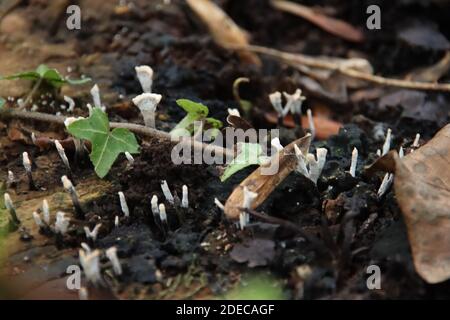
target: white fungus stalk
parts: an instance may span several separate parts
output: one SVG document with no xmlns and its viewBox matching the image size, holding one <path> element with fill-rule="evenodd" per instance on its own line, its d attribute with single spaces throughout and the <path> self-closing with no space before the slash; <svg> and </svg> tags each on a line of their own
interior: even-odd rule
<svg viewBox="0 0 450 320">
<path fill-rule="evenodd" d="M 154 194 L 151 200 L 151 207 L 152 213 L 155 218 L 159 215 L 158 201 L 158 197 L 155 195 Z"/>
<path fill-rule="evenodd" d="M 243 209 L 240 214 L 239 221 L 241 230 L 243 230 L 249 222 L 250 218 L 249 214 L 245 211 L 251 209 L 252 204 L 256 198 L 257 198 L 258 194 L 251 191 L 246 187 L 244 187 L 243 192 L 244 192 L 242 205 Z"/>
<path fill-rule="evenodd" d="M 235 108 L 228 108 L 228 110 L 227 110 L 229 115 L 234 116 L 241 117 L 239 110 Z"/>
<path fill-rule="evenodd" d="M 114 224 L 116 228 L 119 227 L 119 216 L 115 216 Z"/>
<path fill-rule="evenodd" d="M 135 160 L 134 161 L 134 157 L 128 152 L 125 152 L 125 156 L 128 161 L 130 165 L 133 165 Z"/>
<path fill-rule="evenodd" d="M 56 233 L 62 235 L 66 234 L 68 230 L 70 222 L 70 219 L 65 217 L 65 214 L 66 213 L 58 211 L 56 215 L 55 228 L 54 226 L 55 232 Z"/>
<path fill-rule="evenodd" d="M 392 130 L 388 128 L 385 141 L 382 148 L 382 156 L 383 156 L 389 152 L 391 144 L 391 138 Z"/>
<path fill-rule="evenodd" d="M 312 136 L 312 138 L 313 140 L 316 134 L 316 131 L 314 123 L 311 109 L 308 109 L 307 111 L 307 115 L 309 126 L 310 132 Z"/>
<path fill-rule="evenodd" d="M 32 190 L 37 190 L 37 188 L 34 182 L 32 174 L 32 165 L 29 156 L 27 152 L 23 152 L 22 157 L 22 161 L 24 168 L 25 169 L 29 184 L 29 189 Z"/>
<path fill-rule="evenodd" d="M 402 146 L 401 146 L 398 153 L 399 154 L 399 158 L 403 158 L 404 156 L 404 150 Z"/>
<path fill-rule="evenodd" d="M 128 218 L 130 215 L 129 207 L 128 207 L 124 193 L 121 191 L 119 192 L 118 192 L 120 203 L 121 209 L 124 215 L 124 216 Z"/>
<path fill-rule="evenodd" d="M 7 185 L 8 188 L 10 188 L 15 185 L 16 181 L 14 174 L 12 171 L 8 170 Z"/>
<path fill-rule="evenodd" d="M 279 152 L 283 150 L 284 148 L 281 144 L 279 139 L 278 137 L 271 139 L 271 146 L 276 149 L 277 152 Z"/>
<path fill-rule="evenodd" d="M 91 104 L 89 103 L 87 103 L 86 108 L 87 106 L 89 115 L 92 115 L 93 109 Z"/>
<path fill-rule="evenodd" d="M 320 174 L 319 171 L 319 166 L 318 162 L 313 154 L 308 154 L 306 157 L 309 168 L 309 179 L 316 185 Z"/>
<path fill-rule="evenodd" d="M 142 115 L 144 120 L 145 126 L 153 128 L 155 127 L 155 113 L 157 105 L 161 102 L 162 96 L 158 94 L 147 93 L 143 93 L 132 100 L 134 104 L 138 107 Z"/>
<path fill-rule="evenodd" d="M 378 148 L 376 152 L 377 156 L 381 157 L 381 150 L 379 149 Z"/>
<path fill-rule="evenodd" d="M 142 65 L 144 66 L 136 66 L 135 69 L 138 79 L 141 85 L 142 89 L 144 93 L 151 93 L 152 91 L 153 80 L 154 72 L 152 68 L 146 65 Z"/>
<path fill-rule="evenodd" d="M 80 301 L 85 301 L 89 300 L 89 296 L 87 288 L 83 287 L 81 287 L 78 291 L 78 296 Z"/>
<path fill-rule="evenodd" d="M 99 265 L 100 259 L 100 251 L 96 250 L 90 253 L 86 253 L 80 249 L 79 254 L 80 263 L 84 271 L 87 280 L 95 285 L 101 282 L 100 263 Z"/>
<path fill-rule="evenodd" d="M 295 154 L 297 158 L 297 166 L 296 171 L 301 174 L 308 178 L 310 178 L 310 175 L 308 169 L 306 165 L 306 159 L 301 150 L 297 145 L 294 145 L 294 148 Z"/>
<path fill-rule="evenodd" d="M 100 108 L 102 107 L 100 95 L 100 91 L 98 86 L 99 85 L 95 84 L 90 91 L 91 94 L 93 99 L 94 105 L 96 107 Z"/>
<path fill-rule="evenodd" d="M 293 94 L 289 94 L 285 92 L 283 92 L 284 97 L 285 95 L 286 101 L 287 101 L 284 110 L 285 115 L 289 110 L 292 114 L 296 114 L 300 115 L 302 112 L 302 106 L 303 102 L 306 98 L 302 95 L 302 91 L 301 89 L 297 89 Z"/>
<path fill-rule="evenodd" d="M 65 102 L 66 102 L 70 105 L 69 106 L 67 110 L 68 112 L 72 112 L 74 111 L 75 103 L 75 102 L 71 97 L 65 96 L 63 98 Z"/>
<path fill-rule="evenodd" d="M 282 97 L 281 93 L 277 91 L 269 95 L 269 99 L 272 105 L 278 114 L 279 119 L 284 117 L 284 112 L 282 102 Z"/>
<path fill-rule="evenodd" d="M 163 180 L 161 183 L 161 188 L 164 195 L 166 199 L 169 203 L 173 205 L 174 203 L 174 198 L 170 190 L 166 180 Z"/>
<path fill-rule="evenodd" d="M 214 202 L 217 207 L 221 210 L 224 211 L 224 205 L 216 198 L 214 198 Z"/>
<path fill-rule="evenodd" d="M 36 224 L 39 228 L 45 228 L 46 226 L 46 225 L 42 220 L 40 216 L 37 212 L 33 212 L 32 215 L 34 220 Z"/>
<path fill-rule="evenodd" d="M 78 218 L 83 219 L 84 219 L 84 213 L 81 206 L 78 195 L 75 188 L 70 180 L 67 176 L 62 176 L 61 179 L 64 189 L 68 192 L 71 197 L 72 202 L 75 208 Z"/>
<path fill-rule="evenodd" d="M 379 198 L 383 196 L 387 191 L 391 185 L 394 177 L 394 175 L 390 173 L 386 173 L 384 177 L 377 193 L 377 194 Z"/>
<path fill-rule="evenodd" d="M 71 171 L 71 169 L 69 161 L 67 157 L 64 149 L 60 142 L 57 140 L 54 141 L 58 153 L 64 164 L 66 168 L 70 173 Z"/>
<path fill-rule="evenodd" d="M 355 147 L 352 152 L 351 163 L 349 172 L 352 177 L 355 177 L 356 175 L 356 171 L 358 159 L 358 151 L 356 147 Z"/>
<path fill-rule="evenodd" d="M 36 135 L 33 131 L 31 134 L 31 138 L 33 145 L 36 145 L 37 142 Z"/>
<path fill-rule="evenodd" d="M 9 212 L 11 217 L 11 221 L 16 225 L 19 225 L 21 222 L 18 218 L 17 216 L 15 207 L 13 203 L 9 194 L 8 193 L 4 193 L 4 203 L 6 208 Z"/>
<path fill-rule="evenodd" d="M 114 273 L 119 276 L 122 274 L 122 268 L 119 260 L 117 254 L 117 249 L 116 247 L 112 247 L 108 249 L 105 251 L 107 257 L 111 263 L 113 267 Z"/>
<path fill-rule="evenodd" d="M 91 253 L 91 251 L 92 251 L 90 247 L 87 243 L 83 242 L 82 241 L 81 246 L 85 251 L 87 253 Z"/>
<path fill-rule="evenodd" d="M 183 185 L 182 188 L 182 196 L 181 207 L 183 208 L 187 208 L 189 207 L 188 194 L 188 187 L 185 185 Z"/>
<path fill-rule="evenodd" d="M 421 137 L 419 133 L 417 133 L 413 142 L 412 147 L 417 148 L 420 146 L 419 141 L 420 141 L 420 137 Z"/>
<path fill-rule="evenodd" d="M 101 224 L 97 224 L 92 231 L 86 226 L 84 228 L 85 234 L 87 239 L 91 239 L 94 243 L 97 239 L 100 228 L 103 225 Z"/>
<path fill-rule="evenodd" d="M 162 203 L 160 204 L 159 205 L 159 217 L 161 222 L 163 226 L 167 226 L 168 225 L 167 221 L 167 217 L 165 205 Z"/>
<path fill-rule="evenodd" d="M 64 124 L 67 129 L 72 123 L 73 123 L 79 120 L 82 120 L 86 118 L 82 117 L 68 117 L 64 120 Z"/>
<path fill-rule="evenodd" d="M 46 199 L 44 199 L 42 204 L 42 208 L 43 218 L 44 222 L 48 225 L 50 225 L 50 212 L 48 203 Z"/>
</svg>

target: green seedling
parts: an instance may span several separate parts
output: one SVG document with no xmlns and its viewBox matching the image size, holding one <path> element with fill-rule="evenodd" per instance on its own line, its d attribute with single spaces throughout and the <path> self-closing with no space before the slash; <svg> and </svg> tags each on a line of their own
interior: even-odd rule
<svg viewBox="0 0 450 320">
<path fill-rule="evenodd" d="M 223 126 L 222 122 L 216 119 L 212 118 L 208 118 L 209 111 L 208 107 L 200 103 L 197 103 L 187 99 L 180 99 L 175 102 L 181 107 L 181 108 L 187 112 L 187 114 L 177 125 L 170 133 L 173 138 L 179 138 L 185 136 L 191 136 L 195 131 L 195 122 L 203 122 L 208 128 L 213 130 L 212 137 L 215 137 L 217 134 L 219 129 Z"/>
<path fill-rule="evenodd" d="M 3 108 L 6 102 L 6 100 L 4 98 L 0 97 L 0 110 Z"/>
<path fill-rule="evenodd" d="M 121 128 L 116 128 L 111 131 L 108 118 L 105 112 L 96 107 L 93 111 L 89 118 L 70 121 L 66 121 L 68 131 L 74 136 L 79 139 L 84 139 L 90 141 L 92 145 L 92 150 L 90 154 L 90 159 L 94 167 L 96 174 L 101 178 L 106 176 L 119 154 L 127 152 L 131 154 L 135 154 L 139 153 L 139 145 L 134 134 L 127 129 Z"/>
<path fill-rule="evenodd" d="M 249 166 L 254 165 L 260 165 L 268 160 L 268 157 L 262 155 L 263 153 L 262 147 L 258 144 L 252 143 L 241 143 L 241 151 L 229 164 L 226 168 L 221 178 L 222 183 L 237 172 Z"/>
</svg>

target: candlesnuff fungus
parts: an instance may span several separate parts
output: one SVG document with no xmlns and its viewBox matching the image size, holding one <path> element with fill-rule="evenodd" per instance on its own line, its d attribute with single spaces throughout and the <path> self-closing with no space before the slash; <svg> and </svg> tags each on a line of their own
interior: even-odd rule
<svg viewBox="0 0 450 320">
<path fill-rule="evenodd" d="M 217 207 L 221 210 L 224 211 L 224 205 L 216 198 L 214 198 L 214 202 Z"/>
<path fill-rule="evenodd" d="M 301 89 L 297 89 L 293 94 L 289 94 L 285 92 L 282 93 L 285 97 L 287 102 L 283 111 L 285 116 L 289 111 L 293 114 L 300 115 L 301 115 L 302 111 L 302 105 L 304 100 L 306 100 L 306 97 L 302 96 L 302 91 Z"/>
<path fill-rule="evenodd" d="M 21 224 L 21 222 L 18 218 L 17 216 L 15 207 L 13 203 L 9 194 L 5 192 L 4 197 L 4 203 L 7 210 L 9 211 L 11 218 L 12 223 L 16 225 L 17 226 Z"/>
<path fill-rule="evenodd" d="M 84 219 L 84 212 L 82 209 L 79 199 L 78 195 L 75 188 L 72 183 L 67 176 L 62 176 L 61 178 L 64 188 L 69 194 L 76 211 L 77 217 L 81 219 Z"/>
<path fill-rule="evenodd" d="M 157 220 L 156 220 L 159 214 L 158 203 L 158 197 L 155 195 L 154 194 L 151 200 L 151 207 L 152 213 L 154 217 L 156 223 Z"/>
<path fill-rule="evenodd" d="M 124 215 L 124 216 L 128 218 L 130 215 L 129 207 L 128 207 L 124 193 L 121 191 L 119 192 L 118 192 L 120 203 L 121 209 Z"/>
<path fill-rule="evenodd" d="M 295 155 L 297 159 L 297 164 L 296 171 L 301 174 L 308 178 L 316 184 L 322 172 L 324 166 L 326 162 L 326 158 L 328 150 L 325 148 L 316 148 L 316 157 L 312 154 L 308 153 L 305 157 L 303 153 L 297 145 L 294 145 L 294 149 Z"/>
<path fill-rule="evenodd" d="M 187 208 L 189 207 L 188 194 L 188 187 L 185 185 L 183 185 L 182 188 L 182 196 L 181 207 L 183 208 Z"/>
<path fill-rule="evenodd" d="M 82 249 L 79 252 L 79 257 L 80 263 L 84 271 L 87 280 L 95 285 L 101 282 L 100 266 L 99 263 L 100 251 L 98 250 L 89 253 L 85 253 Z"/>
<path fill-rule="evenodd" d="M 117 248 L 115 247 L 109 247 L 111 248 L 107 249 L 105 253 L 107 257 L 111 263 L 113 267 L 114 273 L 119 276 L 122 274 L 122 268 L 119 260 L 117 254 Z"/>
<path fill-rule="evenodd" d="M 251 209 L 251 206 L 254 200 L 257 198 L 258 194 L 249 190 L 246 186 L 243 190 L 244 193 L 242 206 L 242 210 L 240 214 L 239 219 L 240 229 L 243 230 L 249 222 L 250 221 L 250 217 L 246 210 Z"/>
<path fill-rule="evenodd" d="M 46 199 L 44 199 L 42 205 L 42 210 L 43 218 L 44 222 L 48 225 L 50 225 L 50 214 L 49 207 L 48 203 Z"/>
<path fill-rule="evenodd" d="M 352 152 L 351 163 L 350 167 L 349 172 L 352 177 L 355 177 L 356 175 L 356 170 L 358 158 L 358 151 L 356 147 L 355 147 Z"/>
<path fill-rule="evenodd" d="M 87 239 L 91 239 L 94 243 L 95 242 L 98 236 L 99 230 L 102 225 L 101 222 L 100 224 L 96 224 L 93 230 L 91 231 L 90 231 L 89 227 L 85 226 L 84 228 L 85 234 Z"/>
<path fill-rule="evenodd" d="M 412 147 L 417 148 L 421 145 L 419 143 L 420 139 L 420 135 L 421 134 L 417 133 L 413 142 Z"/>
<path fill-rule="evenodd" d="M 382 156 L 386 155 L 389 152 L 391 144 L 391 136 L 392 130 L 389 128 L 387 131 L 386 138 L 382 148 Z"/>
<path fill-rule="evenodd" d="M 142 89 L 144 93 L 150 93 L 152 92 L 153 78 L 154 72 L 152 68 L 146 65 L 142 65 L 144 66 L 136 66 L 135 69 L 138 79 L 141 85 Z"/>
<path fill-rule="evenodd" d="M 174 203 L 174 198 L 170 190 L 166 180 L 163 180 L 161 183 L 161 188 L 166 199 L 169 203 L 173 205 Z"/>
<path fill-rule="evenodd" d="M 301 174 L 308 178 L 310 177 L 308 169 L 306 165 L 306 158 L 303 154 L 299 147 L 296 145 L 294 145 L 294 151 L 297 158 L 297 166 L 296 171 Z"/>
<path fill-rule="evenodd" d="M 32 165 L 29 156 L 27 152 L 23 152 L 22 157 L 22 162 L 25 169 L 29 184 L 29 189 L 32 190 L 37 190 L 37 188 L 34 182 L 32 174 Z"/>
<path fill-rule="evenodd" d="M 316 134 L 316 131 L 314 123 L 311 109 L 307 109 L 307 115 L 310 131 L 312 138 L 313 140 Z"/>
<path fill-rule="evenodd" d="M 284 147 L 282 146 L 278 137 L 271 139 L 271 146 L 276 149 L 277 153 L 278 152 L 284 149 Z"/>
<path fill-rule="evenodd" d="M 282 101 L 282 97 L 281 93 L 277 91 L 278 92 L 276 92 L 269 94 L 269 99 L 272 105 L 278 114 L 278 118 L 280 123 L 282 122 L 282 120 L 288 111 L 283 110 Z"/>
<path fill-rule="evenodd" d="M 130 165 L 133 165 L 134 163 L 134 158 L 129 152 L 125 152 L 125 156 Z"/>
<path fill-rule="evenodd" d="M 41 229 L 47 228 L 46 227 L 46 225 L 42 220 L 40 216 L 37 212 L 33 212 L 32 215 L 35 222 L 37 226 Z"/>
<path fill-rule="evenodd" d="M 78 291 L 78 296 L 80 301 L 85 301 L 89 300 L 89 296 L 87 288 L 83 287 L 81 287 Z"/>
<path fill-rule="evenodd" d="M 398 153 L 399 157 L 399 158 L 403 158 L 404 156 L 404 150 L 402 146 L 401 146 Z"/>
<path fill-rule="evenodd" d="M 8 169 L 7 183 L 7 187 L 9 188 L 13 187 L 16 183 L 16 180 L 13 172 L 9 170 Z"/>
<path fill-rule="evenodd" d="M 60 142 L 57 140 L 54 141 L 58 153 L 64 164 L 66 168 L 68 173 L 71 174 L 71 169 L 69 161 L 67 157 L 64 149 Z"/>
<path fill-rule="evenodd" d="M 235 108 L 228 108 L 228 110 L 227 110 L 229 115 L 240 117 L 241 117 L 239 110 Z"/>
<path fill-rule="evenodd" d="M 90 91 L 91 94 L 93 99 L 94 105 L 94 107 L 102 108 L 101 100 L 100 96 L 100 92 L 99 88 L 97 84 L 95 84 Z"/>
<path fill-rule="evenodd" d="M 168 229 L 167 217 L 165 205 L 162 203 L 160 204 L 159 205 L 159 217 L 163 227 Z"/>
<path fill-rule="evenodd" d="M 67 102 L 69 105 L 67 111 L 69 112 L 73 112 L 74 110 L 75 104 L 74 100 L 70 97 L 68 96 L 64 96 L 63 98 L 65 102 Z"/>
<path fill-rule="evenodd" d="M 114 224 L 116 228 L 119 227 L 119 216 L 115 216 Z"/>
<path fill-rule="evenodd" d="M 377 196 L 380 198 L 384 195 L 391 185 L 393 181 L 394 175 L 395 174 L 390 173 L 386 173 L 384 177 L 377 193 Z"/>
<path fill-rule="evenodd" d="M 158 94 L 148 93 L 143 93 L 132 100 L 134 104 L 138 107 L 144 119 L 145 126 L 153 128 L 155 127 L 155 113 L 157 105 L 161 102 L 162 96 Z"/>
<path fill-rule="evenodd" d="M 56 213 L 56 218 L 54 230 L 55 230 L 55 233 L 62 235 L 66 234 L 68 230 L 70 222 L 70 219 L 65 217 L 65 213 L 60 211 Z"/>
</svg>

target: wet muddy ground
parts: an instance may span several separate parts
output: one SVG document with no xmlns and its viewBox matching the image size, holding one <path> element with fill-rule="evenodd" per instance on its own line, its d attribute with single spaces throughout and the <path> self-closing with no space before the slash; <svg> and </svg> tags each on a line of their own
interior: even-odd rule
<svg viewBox="0 0 450 320">
<path fill-rule="evenodd" d="M 257 211 L 297 224 L 318 240 L 319 248 L 285 226 L 272 224 L 253 218 L 249 227 L 243 231 L 225 218 L 223 213 L 214 203 L 214 197 L 224 203 L 232 191 L 255 167 L 246 168 L 224 183 L 219 180 L 221 167 L 202 165 L 173 165 L 170 157 L 172 145 L 165 141 L 140 137 L 141 151 L 131 166 L 122 155 L 104 181 L 96 177 L 88 160 L 73 166 L 74 176 L 86 215 L 86 221 L 72 220 L 70 233 L 62 240 L 40 233 L 31 216 L 45 198 L 49 200 L 52 215 L 59 209 L 72 214 L 73 209 L 60 181 L 65 169 L 53 147 L 40 148 L 32 143 L 30 135 L 62 139 L 68 136 L 60 126 L 28 121 L 0 121 L 0 176 L 5 182 L 8 169 L 15 173 L 19 183 L 8 191 L 17 202 L 19 216 L 26 227 L 8 235 L 3 242 L 7 252 L 4 260 L 4 296 L 36 298 L 78 298 L 77 293 L 65 289 L 66 267 L 78 263 L 78 250 L 85 239 L 83 227 L 102 223 L 98 241 L 90 246 L 104 250 L 115 245 L 124 270 L 123 276 L 116 277 L 107 259 L 102 257 L 106 288 L 90 289 L 91 298 L 200 299 L 222 297 L 242 283 L 249 274 L 256 274 L 282 286 L 283 297 L 291 299 L 362 299 L 449 298 L 450 283 L 430 285 L 420 278 L 413 266 L 406 229 L 392 189 L 380 198 L 376 196 L 383 176 L 365 177 L 363 169 L 377 158 L 376 152 L 383 147 L 385 130 L 392 128 L 393 137 L 392 150 L 403 146 L 408 153 L 416 133 L 421 133 L 421 143 L 429 140 L 449 119 L 448 94 L 414 91 L 370 85 L 356 90 L 350 89 L 344 100 L 337 100 L 320 92 L 303 88 L 299 71 L 262 55 L 263 66 L 259 68 L 242 62 L 237 54 L 219 47 L 183 1 L 134 1 L 126 7 L 112 1 L 80 1 L 83 17 L 81 31 L 68 31 L 58 17 L 58 1 L 23 1 L 4 15 L 0 23 L 0 75 L 34 68 L 43 62 L 73 77 L 88 75 L 99 85 L 110 121 L 144 123 L 130 100 L 142 92 L 133 67 L 149 64 L 155 71 L 154 91 L 164 96 L 157 113 L 157 128 L 167 131 L 185 116 L 174 101 L 182 97 L 207 104 L 211 116 L 226 122 L 227 108 L 240 108 L 232 92 L 233 81 L 246 76 L 251 82 L 240 86 L 241 97 L 252 102 L 253 107 L 246 119 L 256 128 L 273 128 L 277 124 L 267 121 L 267 114 L 273 111 L 267 95 L 275 90 L 291 92 L 301 86 L 307 98 L 304 109 L 342 124 L 339 134 L 313 142 L 312 150 L 323 146 L 328 149 L 327 163 L 316 187 L 293 172 Z M 399 76 L 440 61 L 446 50 L 414 45 L 399 39 L 397 30 L 413 22 L 432 23 L 449 39 L 450 25 L 439 3 L 428 1 L 377 1 L 383 9 L 383 29 L 368 32 L 363 43 L 353 44 L 327 33 L 297 17 L 274 10 L 265 0 L 217 1 L 234 21 L 249 32 L 252 43 L 291 52 L 344 57 L 365 57 L 373 64 L 376 74 Z M 150 211 L 150 199 L 155 194 L 162 200 L 161 180 L 167 180 L 171 190 L 180 197 L 183 184 L 189 187 L 190 209 L 167 207 L 170 232 L 162 233 Z M 365 9 L 370 1 L 324 1 L 303 1 L 303 4 L 333 8 L 339 18 L 362 28 L 366 20 Z M 87 115 L 86 103 L 91 101 L 88 85 L 80 87 L 63 87 L 62 91 L 76 100 L 75 115 Z M 29 83 L 17 81 L 0 83 L 0 95 L 17 99 L 29 91 Z M 40 191 L 29 191 L 21 160 L 22 151 L 28 151 L 35 165 L 33 174 Z M 367 267 L 376 264 L 382 269 L 382 290 L 367 289 Z M 57 107 L 63 102 L 61 94 L 47 99 L 54 105 L 39 103 L 39 111 L 66 116 L 73 115 Z M 358 147 L 360 156 L 355 179 L 348 173 L 353 147 Z M 124 191 L 131 213 L 130 219 L 123 217 L 117 191 Z M 284 128 L 281 143 L 286 145 L 296 137 L 296 130 Z M 114 226 L 115 216 L 121 216 L 119 227 Z M 440 80 L 449 81 L 448 70 Z M 69 159 L 73 159 L 73 150 L 68 152 Z"/>
</svg>

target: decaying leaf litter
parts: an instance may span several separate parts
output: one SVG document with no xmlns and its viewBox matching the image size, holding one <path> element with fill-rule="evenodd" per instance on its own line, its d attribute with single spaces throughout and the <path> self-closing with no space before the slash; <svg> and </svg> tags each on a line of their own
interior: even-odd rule
<svg viewBox="0 0 450 320">
<path fill-rule="evenodd" d="M 359 45 L 332 34 L 322 24 L 337 21 L 313 15 L 312 20 L 278 10 L 270 1 L 218 1 L 218 22 L 228 17 L 235 22 L 227 22 L 238 41 L 209 21 L 187 3 L 173 1 L 169 6 L 155 1 L 136 1 L 133 7 L 82 1 L 92 22 L 80 35 L 60 28 L 55 37 L 72 44 L 47 54 L 52 42 L 43 21 L 57 17 L 54 6 L 19 5 L 3 18 L 0 29 L 5 34 L 0 55 L 24 60 L 28 53 L 13 45 L 31 29 L 24 18 L 31 10 L 38 10 L 37 21 L 43 28 L 33 28 L 25 43 L 35 50 L 35 63 L 26 68 L 19 62 L 0 67 L 2 76 L 33 69 L 44 63 L 75 79 L 86 75 L 94 80 L 83 87 L 65 86 L 52 97 L 37 97 L 37 108 L 23 117 L 1 117 L 1 139 L 4 189 L 11 197 L 22 226 L 5 239 L 11 248 L 4 272 L 22 285 L 16 296 L 54 296 L 58 281 L 64 282 L 66 265 L 80 263 L 78 250 L 85 242 L 98 257 L 105 288 L 88 288 L 90 298 L 208 298 L 222 296 L 249 273 L 275 277 L 290 298 L 413 298 L 448 297 L 445 206 L 428 199 L 445 199 L 446 129 L 430 140 L 448 121 L 448 95 L 445 91 L 448 78 L 446 21 L 438 4 L 433 4 L 423 16 L 411 13 L 425 4 L 418 0 L 383 6 L 384 28 L 374 33 L 365 31 L 365 0 L 336 3 L 322 2 L 316 12 L 342 21 L 365 34 Z M 214 199 L 226 205 L 259 169 L 251 165 L 220 183 L 223 168 L 212 165 L 173 165 L 169 154 L 173 144 L 166 134 L 187 115 L 175 102 L 185 98 L 208 106 L 209 116 L 227 124 L 228 109 L 238 109 L 247 123 L 256 128 L 278 127 L 279 117 L 268 96 L 275 91 L 294 93 L 297 88 L 303 89 L 302 127 L 296 126 L 298 114 L 288 114 L 282 121 L 280 144 L 285 147 L 311 130 L 306 111 L 311 108 L 316 131 L 309 154 L 326 147 L 326 162 L 316 184 L 291 166 L 288 174 L 271 188 L 259 206 L 247 209 L 251 222 L 242 230 L 215 205 Z M 133 161 L 121 154 L 104 181 L 97 178 L 88 157 L 90 143 L 81 159 L 74 163 L 75 139 L 64 130 L 65 117 L 88 116 L 87 102 L 93 104 L 89 89 L 98 82 L 103 105 L 112 123 L 139 124 L 131 128 L 141 146 L 139 154 L 132 155 Z M 147 64 L 155 70 L 153 91 L 163 96 L 154 116 L 157 132 L 145 128 L 139 110 L 131 100 L 143 92 L 133 67 Z M 403 150 L 404 157 L 396 165 L 414 172 L 404 175 L 398 167 L 393 177 L 382 173 L 366 176 L 364 168 L 376 161 L 384 150 L 388 128 L 392 138 L 388 150 Z M 61 140 L 73 171 L 73 182 L 86 220 L 75 219 L 70 193 L 65 191 L 60 178 L 68 172 L 54 145 L 54 139 Z M 60 211 L 58 226 L 64 228 L 65 219 L 70 217 L 70 227 L 63 237 L 37 229 L 33 216 L 34 211 L 44 219 L 43 199 L 48 200 L 52 227 Z M 28 82 L 1 83 L 6 108 L 12 108 L 33 89 Z M 366 290 L 366 268 L 375 263 L 382 269 L 382 290 Z M 183 199 L 183 185 L 189 189 L 189 208 L 172 205 L 160 185 L 165 180 L 176 204 Z M 32 177 L 39 190 L 29 190 L 29 182 L 22 164 L 23 151 L 29 153 L 32 164 Z M 155 196 L 166 205 L 167 226 L 153 214 L 151 200 Z M 242 76 L 251 81 L 238 84 L 240 103 L 233 94 L 233 82 Z M 62 96 L 73 97 L 75 105 L 72 113 L 59 107 L 68 103 Z M 111 247 L 116 247 L 123 273 L 113 263 Z M 359 150 L 354 175 L 350 171 L 353 148 Z M 118 192 L 123 192 L 130 217 L 125 214 Z M 42 113 L 57 115 L 52 121 L 40 121 Z M 435 211 L 437 222 L 427 220 L 429 211 Z M 285 52 L 304 54 L 286 60 Z M 99 10 L 111 19 L 102 19 L 93 14 Z M 46 45 L 37 48 L 35 39 L 45 39 Z M 11 22 L 17 23 L 17 32 L 11 32 Z M 8 170 L 14 174 L 14 181 L 8 182 Z M 8 213 L 2 209 L 2 221 L 8 218 Z M 100 223 L 95 242 L 91 237 Z M 77 294 L 66 293 L 68 298 L 78 298 Z M 210 5 L 208 1 L 191 2 L 197 4 Z M 41 271 L 44 267 L 52 270 L 46 274 Z M 234 46 L 238 54 L 226 49 Z M 419 218 L 413 213 L 419 207 Z M 289 159 L 297 159 L 294 152 Z"/>
</svg>

